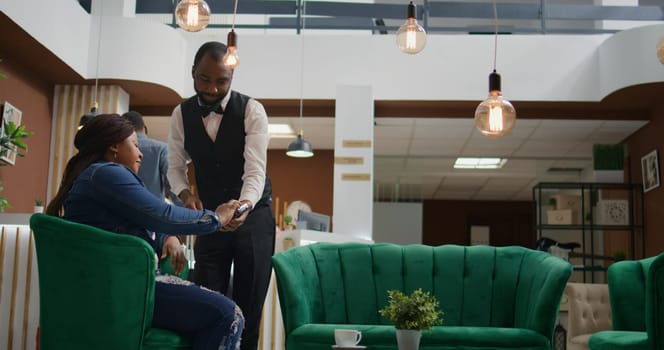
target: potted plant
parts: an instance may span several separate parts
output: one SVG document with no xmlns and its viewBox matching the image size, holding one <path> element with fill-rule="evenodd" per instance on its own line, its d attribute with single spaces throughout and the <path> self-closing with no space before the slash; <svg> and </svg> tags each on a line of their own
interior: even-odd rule
<svg viewBox="0 0 664 350">
<path fill-rule="evenodd" d="M 613 258 L 615 262 L 622 261 L 626 259 L 626 255 L 625 251 L 621 250 L 616 250 L 613 254 Z"/>
<path fill-rule="evenodd" d="M 438 300 L 428 292 L 424 292 L 420 288 L 407 295 L 398 290 L 388 290 L 388 303 L 383 309 L 379 310 L 379 314 L 389 319 L 395 326 L 396 330 L 397 342 L 400 350 L 414 350 L 418 349 L 422 330 L 429 330 L 435 325 L 443 324 L 441 316 L 445 313 L 438 309 L 439 304 Z"/>
<path fill-rule="evenodd" d="M 25 125 L 16 126 L 13 122 L 4 122 L 4 131 L 0 135 L 0 154 L 9 150 L 19 150 L 27 151 L 28 147 L 23 139 L 33 134 L 32 132 L 25 131 Z M 6 198 L 0 196 L 0 213 L 10 206 Z M 0 167 L 8 164 L 0 161 Z M 25 155 L 17 151 L 17 156 L 23 156 Z M 0 181 L 0 192 L 3 190 L 2 185 Z"/>
<path fill-rule="evenodd" d="M 295 227 L 292 216 L 288 215 L 285 215 L 284 218 L 285 230 L 294 230 L 295 228 Z"/>
<path fill-rule="evenodd" d="M 35 199 L 34 213 L 43 213 L 44 209 L 42 200 L 40 199 Z"/>
</svg>

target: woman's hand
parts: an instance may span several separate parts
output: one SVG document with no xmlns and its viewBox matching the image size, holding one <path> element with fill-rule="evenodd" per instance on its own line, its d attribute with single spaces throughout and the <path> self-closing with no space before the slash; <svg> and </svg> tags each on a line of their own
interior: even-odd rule
<svg viewBox="0 0 664 350">
<path fill-rule="evenodd" d="M 231 221 L 227 223 L 224 221 L 226 224 L 222 227 L 221 231 L 233 231 L 235 230 L 242 225 L 248 216 L 250 211 L 254 208 L 253 207 L 252 203 L 248 200 L 241 200 L 243 201 L 238 201 L 239 205 L 246 204 L 248 205 L 248 209 L 241 215 L 237 217 L 233 217 Z"/>
<path fill-rule="evenodd" d="M 185 260 L 184 252 L 181 246 L 179 239 L 175 236 L 168 236 L 162 248 L 162 256 L 159 258 L 163 260 L 168 256 L 172 257 L 171 258 L 171 265 L 176 275 L 179 275 L 183 270 L 185 266 L 186 258 Z"/>
<path fill-rule="evenodd" d="M 223 228 L 232 221 L 234 214 L 241 204 L 238 200 L 231 200 L 218 206 L 215 211 L 219 216 L 221 220 L 222 226 L 223 224 L 221 231 L 227 231 L 223 229 Z"/>
</svg>

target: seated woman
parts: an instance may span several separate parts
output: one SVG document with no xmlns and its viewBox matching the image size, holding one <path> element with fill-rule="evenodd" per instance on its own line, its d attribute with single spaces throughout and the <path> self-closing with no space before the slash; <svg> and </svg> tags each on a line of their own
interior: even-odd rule
<svg viewBox="0 0 664 350">
<path fill-rule="evenodd" d="M 124 118 L 116 114 L 97 116 L 86 124 L 76 135 L 74 143 L 78 151 L 67 163 L 58 193 L 48 205 L 46 213 L 120 234 L 131 234 L 139 237 L 150 243 L 160 258 L 170 256 L 175 272 L 179 273 L 184 267 L 184 254 L 177 237 L 166 234 L 221 234 L 221 226 L 233 224 L 233 216 L 240 203 L 233 200 L 218 206 L 214 212 L 209 210 L 195 210 L 170 205 L 150 193 L 136 175 L 141 163 L 142 155 L 138 148 L 138 141 L 132 125 Z M 156 280 L 154 310 L 152 326 L 188 334 L 193 337 L 193 349 L 239 349 L 240 339 L 244 326 L 244 317 L 233 301 L 221 294 L 205 289 L 173 276 L 162 276 L 158 273 Z"/>
</svg>

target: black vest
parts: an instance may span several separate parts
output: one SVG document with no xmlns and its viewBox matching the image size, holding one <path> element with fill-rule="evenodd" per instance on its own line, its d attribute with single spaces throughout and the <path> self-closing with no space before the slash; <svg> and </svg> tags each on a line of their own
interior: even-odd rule
<svg viewBox="0 0 664 350">
<path fill-rule="evenodd" d="M 202 121 L 202 110 L 198 105 L 196 95 L 180 104 L 182 115 L 184 134 L 184 148 L 193 161 L 199 197 L 206 209 L 214 210 L 217 206 L 231 199 L 238 199 L 243 184 L 242 177 L 244 170 L 244 153 L 246 132 L 244 127 L 245 109 L 250 97 L 239 93 L 235 91 L 231 91 L 230 99 L 224 111 L 222 120 L 214 142 L 209 138 Z M 260 200 L 254 206 L 255 208 L 271 203 L 271 183 L 266 174 L 264 191 Z"/>
</svg>

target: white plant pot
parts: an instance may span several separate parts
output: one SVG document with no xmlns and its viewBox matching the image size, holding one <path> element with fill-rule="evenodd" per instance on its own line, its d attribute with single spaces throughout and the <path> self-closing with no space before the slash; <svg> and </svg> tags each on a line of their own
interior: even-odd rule
<svg viewBox="0 0 664 350">
<path fill-rule="evenodd" d="M 43 213 L 44 209 L 44 207 L 42 206 L 34 206 L 34 213 Z"/>
<path fill-rule="evenodd" d="M 396 333 L 398 348 L 400 350 L 418 350 L 421 336 L 421 330 L 416 330 L 396 329 Z"/>
</svg>

